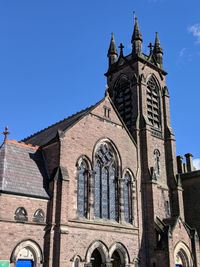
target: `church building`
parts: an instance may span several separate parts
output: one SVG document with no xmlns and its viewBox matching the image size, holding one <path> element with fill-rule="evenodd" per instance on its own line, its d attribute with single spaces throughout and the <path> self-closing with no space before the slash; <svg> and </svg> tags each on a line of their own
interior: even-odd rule
<svg viewBox="0 0 200 267">
<path fill-rule="evenodd" d="M 176 141 L 170 122 L 169 91 L 166 84 L 166 72 L 163 67 L 163 52 L 157 32 L 155 38 L 155 43 L 149 45 L 149 55 L 144 54 L 142 50 L 143 39 L 139 27 L 137 18 L 135 18 L 131 42 L 133 47 L 128 56 L 123 54 L 123 44 L 117 49 L 113 34 L 108 51 L 107 87 L 104 98 L 97 103 L 34 134 L 20 141 L 9 140 L 7 128 L 4 133 L 5 139 L 0 148 L 0 231 L 1 235 L 0 254 L 0 267 L 160 267 L 200 267 L 199 233 L 200 235 L 200 215 L 195 214 L 195 208 L 200 190 L 198 179 L 200 172 L 193 169 L 190 154 L 186 155 L 187 167 L 183 168 L 182 157 L 176 157 Z"/>
</svg>

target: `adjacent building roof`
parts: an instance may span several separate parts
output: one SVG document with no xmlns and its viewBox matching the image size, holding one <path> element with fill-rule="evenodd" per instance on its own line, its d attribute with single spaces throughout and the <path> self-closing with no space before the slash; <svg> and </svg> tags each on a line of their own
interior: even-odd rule
<svg viewBox="0 0 200 267">
<path fill-rule="evenodd" d="M 48 193 L 48 174 L 45 168 L 45 164 L 43 156 L 41 151 L 36 147 L 19 142 L 11 140 L 6 140 L 3 144 L 0 149 L 0 191 L 9 193 L 42 198 L 49 198 Z"/>
</svg>

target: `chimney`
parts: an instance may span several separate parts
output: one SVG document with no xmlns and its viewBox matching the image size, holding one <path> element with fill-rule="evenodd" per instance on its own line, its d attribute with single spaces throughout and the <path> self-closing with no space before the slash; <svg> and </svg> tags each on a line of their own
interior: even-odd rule
<svg viewBox="0 0 200 267">
<path fill-rule="evenodd" d="M 185 155 L 186 160 L 187 172 L 192 172 L 194 170 L 193 165 L 193 155 L 190 153 L 188 153 L 186 154 Z"/>
<path fill-rule="evenodd" d="M 181 156 L 177 156 L 177 163 L 178 173 L 183 173 L 184 172 L 183 165 L 183 157 Z"/>
</svg>

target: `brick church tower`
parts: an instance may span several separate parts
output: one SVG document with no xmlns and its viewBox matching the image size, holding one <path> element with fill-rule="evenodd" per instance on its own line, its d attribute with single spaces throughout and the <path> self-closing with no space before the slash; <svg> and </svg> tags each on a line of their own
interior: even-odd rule
<svg viewBox="0 0 200 267">
<path fill-rule="evenodd" d="M 131 41 L 132 45 L 132 53 L 126 56 L 123 53 L 123 44 L 119 46 L 120 50 L 119 57 L 113 34 L 108 52 L 109 66 L 108 70 L 106 74 L 108 87 L 108 92 L 115 106 L 124 122 L 131 133 L 137 145 L 140 170 L 141 180 L 139 187 L 141 192 L 142 208 L 139 212 L 141 216 L 141 252 L 142 266 L 159 266 L 159 262 L 162 261 L 162 266 L 191 266 L 189 265 L 181 265 L 184 260 L 178 253 L 177 259 L 174 251 L 177 241 L 175 237 L 177 233 L 182 240 L 188 239 L 188 229 L 184 220 L 184 211 L 182 189 L 180 178 L 177 174 L 176 157 L 176 147 L 175 138 L 170 123 L 169 93 L 166 83 L 166 76 L 167 74 L 163 68 L 163 52 L 157 32 L 154 44 L 149 43 L 150 50 L 149 55 L 145 55 L 142 51 L 142 35 L 140 31 L 137 18 L 135 18 L 134 24 L 134 28 Z M 192 239 L 190 246 L 193 244 L 193 253 L 196 254 L 195 249 L 195 239 L 194 232 L 189 231 Z M 198 260 L 194 257 L 195 267 Z"/>
<path fill-rule="evenodd" d="M 169 91 L 166 85 L 166 73 L 163 67 L 163 52 L 157 32 L 154 45 L 149 45 L 150 51 L 148 56 L 142 52 L 142 38 L 137 19 L 135 19 L 132 37 L 132 52 L 124 56 L 122 43 L 119 53 L 112 35 L 108 53 L 109 68 L 106 74 L 108 86 L 106 96 L 97 103 L 36 133 L 20 141 L 7 139 L 8 129 L 4 129 L 5 139 L 0 149 L 0 225 L 2 241 L 0 247 L 0 266 L 17 267 L 159 267 L 200 267 L 199 239 L 196 230 L 191 228 L 188 223 L 194 224 L 191 217 L 186 208 L 191 200 L 191 195 L 186 193 L 187 203 L 183 202 L 183 190 L 181 180 L 190 191 L 191 164 L 188 164 L 187 173 L 182 173 L 182 162 L 177 170 L 175 137 L 170 125 Z M 196 180 L 199 185 L 199 175 Z"/>
</svg>

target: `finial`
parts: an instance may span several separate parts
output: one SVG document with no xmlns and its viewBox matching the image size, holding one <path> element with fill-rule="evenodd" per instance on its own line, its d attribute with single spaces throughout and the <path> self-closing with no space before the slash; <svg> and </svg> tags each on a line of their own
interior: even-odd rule
<svg viewBox="0 0 200 267">
<path fill-rule="evenodd" d="M 150 56 L 152 54 L 153 50 L 153 44 L 150 42 L 148 47 L 150 48 Z"/>
<path fill-rule="evenodd" d="M 138 21 L 136 15 L 135 17 L 135 12 L 133 13 L 134 19 L 134 27 L 132 36 L 131 40 L 132 46 L 132 54 L 135 55 L 141 54 L 142 50 L 142 35 L 139 29 Z"/>
<path fill-rule="evenodd" d="M 8 139 L 8 135 L 11 133 L 8 131 L 8 126 L 6 126 L 4 132 L 1 133 L 4 135 L 4 142 Z"/>
<path fill-rule="evenodd" d="M 109 66 L 110 66 L 118 60 L 118 54 L 117 49 L 115 44 L 114 35 L 115 34 L 111 33 L 111 39 L 108 51 L 107 56 L 109 59 Z"/>
<path fill-rule="evenodd" d="M 135 11 L 133 11 L 133 17 L 134 23 L 136 19 L 137 19 L 135 13 Z"/>
<path fill-rule="evenodd" d="M 161 68 L 163 64 L 163 52 L 160 42 L 159 35 L 158 37 L 158 32 L 156 32 L 155 41 L 154 46 L 153 53 L 155 57 L 156 61 L 160 66 Z"/>
<path fill-rule="evenodd" d="M 121 42 L 119 47 L 120 49 L 120 56 L 123 56 L 123 49 L 124 47 L 122 43 Z"/>
<path fill-rule="evenodd" d="M 160 46 L 160 41 L 158 36 L 158 32 L 154 33 L 156 34 L 155 41 L 156 44 Z"/>
</svg>

